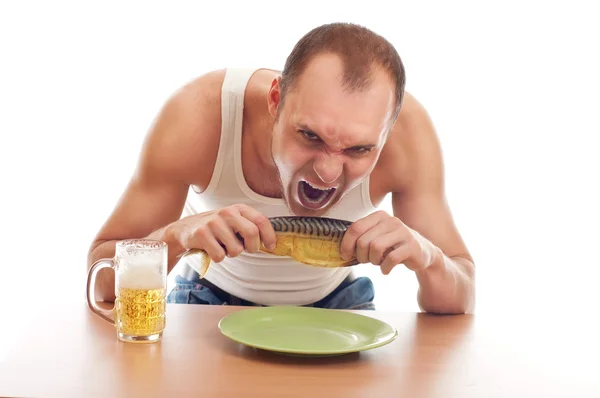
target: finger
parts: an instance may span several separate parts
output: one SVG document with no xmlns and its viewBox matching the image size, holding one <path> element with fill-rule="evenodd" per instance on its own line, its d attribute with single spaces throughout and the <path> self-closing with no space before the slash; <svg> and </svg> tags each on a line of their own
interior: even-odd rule
<svg viewBox="0 0 600 398">
<path fill-rule="evenodd" d="M 357 252 L 357 242 L 359 238 L 376 225 L 386 216 L 389 217 L 388 213 L 383 214 L 380 212 L 374 212 L 352 223 L 345 233 L 345 234 L 340 245 L 340 253 L 345 261 L 349 259 Z"/>
<path fill-rule="evenodd" d="M 251 253 L 256 253 L 259 249 L 260 239 L 259 230 L 258 226 L 248 219 L 242 215 L 238 215 L 240 216 L 230 218 L 226 220 L 226 221 L 231 228 L 240 235 L 243 240 L 242 244 L 244 245 L 245 250 Z"/>
<path fill-rule="evenodd" d="M 258 211 L 248 206 L 244 206 L 240 208 L 240 214 L 247 219 L 257 226 L 260 240 L 267 249 L 272 250 L 275 248 L 276 242 L 276 237 L 275 232 L 271 223 L 269 219 L 265 215 Z"/>
<path fill-rule="evenodd" d="M 225 250 L 219 243 L 216 239 L 210 228 L 206 225 L 202 225 L 202 226 L 196 229 L 193 235 L 193 240 L 188 244 L 189 248 L 198 248 L 204 250 L 210 257 L 214 262 L 222 262 L 226 254 Z"/>
<path fill-rule="evenodd" d="M 411 250 L 410 245 L 405 243 L 396 248 L 388 253 L 385 257 L 381 263 L 380 270 L 384 275 L 388 275 L 391 271 L 396 265 L 401 264 L 411 257 Z"/>
<path fill-rule="evenodd" d="M 235 231 L 231 228 L 223 218 L 217 217 L 208 222 L 210 228 L 215 237 L 225 248 L 226 253 L 228 257 L 235 257 L 239 255 L 244 250 L 244 246 L 237 236 L 235 235 Z"/>
<path fill-rule="evenodd" d="M 369 263 L 376 265 L 381 265 L 384 259 L 389 253 L 397 248 L 406 241 L 401 240 L 401 239 L 396 231 L 392 231 L 384 234 L 377 237 L 370 243 L 369 252 Z"/>
<path fill-rule="evenodd" d="M 389 232 L 384 224 L 385 223 L 378 223 L 367 231 L 357 239 L 356 246 L 356 256 L 360 263 L 365 263 L 370 262 L 370 254 L 373 242 L 377 239 L 383 235 L 385 235 Z"/>
<path fill-rule="evenodd" d="M 391 246 L 393 246 L 401 242 L 406 238 L 401 227 L 401 222 L 396 218 L 387 215 L 375 225 L 358 238 L 356 244 L 356 257 L 363 263 L 370 262 L 378 266 L 384 253 Z M 390 234 L 390 236 L 382 243 L 388 245 L 385 247 L 381 247 L 382 242 L 378 243 L 378 247 L 373 247 L 374 242 L 383 236 Z M 374 250 L 380 252 L 380 257 L 375 260 L 372 251 Z"/>
</svg>

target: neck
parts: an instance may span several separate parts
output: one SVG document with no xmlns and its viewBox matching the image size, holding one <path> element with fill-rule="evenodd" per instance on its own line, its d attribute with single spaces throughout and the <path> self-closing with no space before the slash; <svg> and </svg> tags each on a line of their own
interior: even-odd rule
<svg viewBox="0 0 600 398">
<path fill-rule="evenodd" d="M 250 154 L 249 158 L 251 161 L 248 165 L 254 172 L 246 174 L 253 177 L 249 179 L 248 183 L 253 190 L 264 196 L 275 198 L 281 198 L 282 196 L 279 172 L 272 158 L 271 143 L 273 123 L 271 122 L 260 125 L 255 128 L 251 129 L 249 144 Z"/>
<path fill-rule="evenodd" d="M 253 136 L 253 149 L 256 155 L 256 159 L 259 165 L 259 168 L 265 172 L 269 176 L 279 179 L 279 175 L 278 170 L 272 158 L 272 142 L 274 123 L 273 118 L 268 118 L 266 122 L 262 123 L 258 128 L 254 129 L 255 134 Z"/>
</svg>

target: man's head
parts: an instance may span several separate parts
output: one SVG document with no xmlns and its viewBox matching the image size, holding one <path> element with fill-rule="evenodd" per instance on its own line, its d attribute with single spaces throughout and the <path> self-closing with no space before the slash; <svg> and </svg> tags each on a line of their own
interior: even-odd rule
<svg viewBox="0 0 600 398">
<path fill-rule="evenodd" d="M 272 157 L 280 175 L 284 197 L 293 213 L 301 215 L 320 215 L 327 211 L 351 189 L 355 187 L 371 173 L 402 105 L 405 82 L 404 67 L 395 49 L 387 40 L 367 29 L 356 25 L 339 23 L 321 26 L 307 33 L 296 45 L 287 60 L 281 77 L 273 82 L 268 98 L 270 114 L 275 118 L 272 145 Z"/>
</svg>

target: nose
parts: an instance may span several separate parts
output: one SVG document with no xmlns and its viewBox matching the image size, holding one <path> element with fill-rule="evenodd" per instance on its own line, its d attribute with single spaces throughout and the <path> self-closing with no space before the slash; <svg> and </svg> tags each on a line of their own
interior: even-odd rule
<svg viewBox="0 0 600 398">
<path fill-rule="evenodd" d="M 323 183 L 328 184 L 333 182 L 341 175 L 343 168 L 343 161 L 340 155 L 334 154 L 323 154 L 317 158 L 313 164 L 313 168 L 318 177 L 320 178 Z"/>
</svg>

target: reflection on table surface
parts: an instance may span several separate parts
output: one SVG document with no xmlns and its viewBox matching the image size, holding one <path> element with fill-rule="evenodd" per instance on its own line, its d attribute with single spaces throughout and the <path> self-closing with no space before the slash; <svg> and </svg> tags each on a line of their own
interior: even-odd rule
<svg viewBox="0 0 600 398">
<path fill-rule="evenodd" d="M 599 354 L 598 328 L 590 318 L 566 314 L 544 317 L 533 314 L 497 314 L 440 316 L 416 313 L 401 313 L 370 311 L 358 312 L 387 322 L 398 329 L 399 335 L 392 343 L 372 350 L 327 358 L 295 357 L 251 348 L 232 341 L 221 334 L 217 327 L 219 320 L 229 313 L 248 308 L 228 306 L 168 305 L 166 330 L 160 343 L 141 345 L 120 342 L 116 339 L 114 327 L 89 311 L 84 301 L 56 304 L 39 313 L 39 318 L 0 364 L 0 396 L 160 396 L 191 393 L 224 397 L 256 396 L 431 397 L 576 397 L 600 396 L 594 363 Z"/>
</svg>

